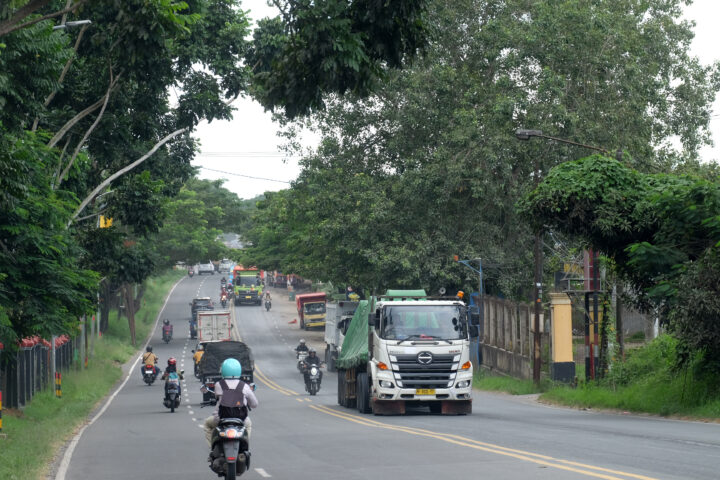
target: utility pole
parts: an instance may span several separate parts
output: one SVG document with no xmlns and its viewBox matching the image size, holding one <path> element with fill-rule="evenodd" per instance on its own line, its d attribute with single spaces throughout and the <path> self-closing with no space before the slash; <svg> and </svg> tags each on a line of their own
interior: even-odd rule
<svg viewBox="0 0 720 480">
<path fill-rule="evenodd" d="M 536 232 L 534 245 L 535 275 L 534 273 L 535 287 L 534 318 L 533 353 L 533 380 L 536 385 L 540 383 L 541 363 L 541 346 L 540 323 L 540 318 L 542 311 L 542 277 L 543 255 L 541 244 L 541 232 Z"/>
</svg>

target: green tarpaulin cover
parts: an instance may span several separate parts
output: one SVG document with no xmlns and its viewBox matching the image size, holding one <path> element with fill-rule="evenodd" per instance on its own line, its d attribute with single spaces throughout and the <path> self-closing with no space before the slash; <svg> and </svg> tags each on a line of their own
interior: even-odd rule
<svg viewBox="0 0 720 480">
<path fill-rule="evenodd" d="M 369 300 L 360 300 L 354 314 L 345 336 L 340 354 L 336 363 L 337 367 L 341 369 L 348 369 L 362 365 L 366 363 L 368 359 L 368 315 L 370 312 Z"/>
</svg>

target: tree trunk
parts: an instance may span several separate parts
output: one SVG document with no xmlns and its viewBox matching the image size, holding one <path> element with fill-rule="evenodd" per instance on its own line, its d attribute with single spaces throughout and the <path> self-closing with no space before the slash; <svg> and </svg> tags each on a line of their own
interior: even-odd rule
<svg viewBox="0 0 720 480">
<path fill-rule="evenodd" d="M 134 302 L 134 307 L 136 312 L 137 311 L 141 308 L 142 304 L 142 300 L 144 296 L 144 294 L 147 288 L 147 284 L 148 283 L 144 282 L 139 286 Z"/>
<path fill-rule="evenodd" d="M 109 315 L 112 304 L 112 294 L 113 292 L 111 286 L 107 280 L 101 281 L 100 291 L 100 332 L 104 334 L 108 331 L 109 321 Z"/>
<path fill-rule="evenodd" d="M 124 293 L 124 297 L 125 311 L 128 319 L 128 323 L 130 332 L 131 342 L 134 347 L 136 344 L 135 315 L 133 285 L 129 283 L 125 283 L 123 289 Z"/>
<path fill-rule="evenodd" d="M 597 378 L 604 378 L 608 370 L 609 360 L 608 349 L 610 322 L 608 316 L 609 310 L 609 300 L 606 293 L 603 297 L 602 310 L 602 321 L 600 325 L 600 349 L 598 363 L 598 373 Z"/>
</svg>

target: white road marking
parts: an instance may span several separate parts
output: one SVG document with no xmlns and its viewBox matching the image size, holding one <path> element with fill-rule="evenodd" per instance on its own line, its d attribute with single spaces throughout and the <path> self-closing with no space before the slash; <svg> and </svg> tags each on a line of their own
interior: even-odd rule
<svg viewBox="0 0 720 480">
<path fill-rule="evenodd" d="M 200 424 L 196 425 L 200 428 L 204 428 L 203 425 Z"/>
<path fill-rule="evenodd" d="M 270 478 L 273 477 L 264 470 L 265 469 L 260 468 L 255 468 L 255 471 L 261 476 L 265 478 Z"/>
<path fill-rule="evenodd" d="M 193 416 L 192 421 L 196 422 L 194 421 L 197 421 L 197 418 L 194 418 Z"/>
<path fill-rule="evenodd" d="M 194 413 L 194 411 L 190 410 L 188 413 L 191 415 L 195 414 Z"/>
</svg>

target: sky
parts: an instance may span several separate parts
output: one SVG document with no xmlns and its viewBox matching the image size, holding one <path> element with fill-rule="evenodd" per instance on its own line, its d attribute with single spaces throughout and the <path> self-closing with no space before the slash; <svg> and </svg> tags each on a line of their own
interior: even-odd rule
<svg viewBox="0 0 720 480">
<path fill-rule="evenodd" d="M 199 177 L 203 179 L 226 179 L 225 187 L 234 192 L 241 198 L 247 199 L 255 197 L 267 191 L 275 191 L 289 187 L 289 183 L 297 177 L 300 171 L 297 158 L 287 158 L 279 151 L 283 140 L 276 135 L 280 127 L 272 121 L 272 116 L 252 99 L 244 98 L 234 102 L 236 109 L 233 121 L 216 121 L 199 125 L 194 135 L 201 142 L 201 152 L 192 163 L 200 168 Z M 696 22 L 695 36 L 690 52 L 706 65 L 720 60 L 720 31 L 716 24 L 720 14 L 720 0 L 695 0 L 693 4 L 685 9 L 685 18 Z M 700 157 L 704 161 L 720 161 L 720 95 L 713 106 L 714 115 L 710 125 L 715 146 L 702 148 Z M 250 11 L 250 16 L 254 21 L 268 16 L 273 17 L 277 14 L 277 8 L 266 5 L 266 0 L 244 0 L 243 8 Z M 305 134 L 302 141 L 304 146 L 313 147 L 317 145 L 318 137 L 312 134 Z"/>
</svg>

